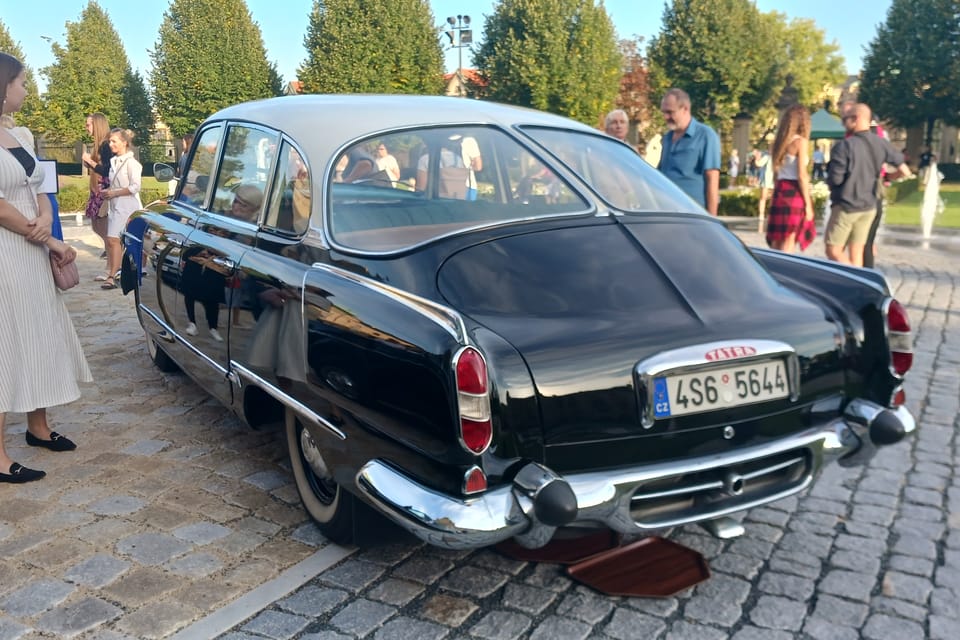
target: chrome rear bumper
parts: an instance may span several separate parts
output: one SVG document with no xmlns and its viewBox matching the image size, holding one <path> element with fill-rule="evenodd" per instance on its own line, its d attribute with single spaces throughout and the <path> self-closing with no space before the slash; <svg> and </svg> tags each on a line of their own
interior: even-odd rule
<svg viewBox="0 0 960 640">
<path fill-rule="evenodd" d="M 446 548 L 478 548 L 513 538 L 531 549 L 548 543 L 558 526 L 602 526 L 624 533 L 641 533 L 669 527 L 710 520 L 785 498 L 810 486 L 824 465 L 836 460 L 843 465 L 864 464 L 875 452 L 877 444 L 890 444 L 897 432 L 901 438 L 915 429 L 915 420 L 906 408 L 888 409 L 867 401 L 853 400 L 840 417 L 774 442 L 718 455 L 655 464 L 559 476 L 536 462 L 525 465 L 511 483 L 475 497 L 462 498 L 443 494 L 422 485 L 377 459 L 368 462 L 357 472 L 356 485 L 366 500 L 391 519 L 427 543 Z M 570 522 L 546 522 L 537 514 L 565 512 L 543 502 L 561 500 L 571 493 L 576 503 Z M 688 502 L 690 508 L 643 512 L 643 503 L 677 497 Z M 564 484 L 569 491 L 544 490 L 555 483 Z M 789 475 L 763 483 L 763 478 L 776 478 L 777 472 Z M 763 486 L 751 494 L 751 482 Z"/>
</svg>

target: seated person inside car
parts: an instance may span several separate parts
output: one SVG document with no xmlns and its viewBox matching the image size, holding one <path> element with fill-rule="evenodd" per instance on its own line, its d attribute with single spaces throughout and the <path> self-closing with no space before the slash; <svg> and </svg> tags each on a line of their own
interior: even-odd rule
<svg viewBox="0 0 960 640">
<path fill-rule="evenodd" d="M 249 184 L 242 184 L 235 189 L 234 193 L 234 197 L 229 214 L 233 217 L 248 222 L 256 222 L 263 202 L 263 192 L 259 187 Z"/>
</svg>

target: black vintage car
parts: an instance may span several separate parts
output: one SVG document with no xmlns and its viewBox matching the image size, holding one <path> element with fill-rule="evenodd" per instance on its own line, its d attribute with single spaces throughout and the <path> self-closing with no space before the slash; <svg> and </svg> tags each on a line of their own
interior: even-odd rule
<svg viewBox="0 0 960 640">
<path fill-rule="evenodd" d="M 123 290 L 133 292 L 152 361 L 163 370 L 182 369 L 253 427 L 284 422 L 292 469 L 304 506 L 328 538 L 345 543 L 356 539 L 361 514 L 378 513 L 432 544 L 453 548 L 480 547 L 513 538 L 526 547 L 542 546 L 562 527 L 601 528 L 636 534 L 694 522 L 712 524 L 718 536 L 736 533 L 731 514 L 792 495 L 809 486 L 825 463 L 858 464 L 914 429 L 901 384 L 912 361 L 909 320 L 880 274 L 799 256 L 748 248 L 626 146 L 585 126 L 552 115 L 482 102 L 438 97 L 304 96 L 245 103 L 214 114 L 201 126 L 174 196 L 133 216 L 126 230 Z M 172 178 L 172 168 L 158 165 L 157 176 Z"/>
</svg>

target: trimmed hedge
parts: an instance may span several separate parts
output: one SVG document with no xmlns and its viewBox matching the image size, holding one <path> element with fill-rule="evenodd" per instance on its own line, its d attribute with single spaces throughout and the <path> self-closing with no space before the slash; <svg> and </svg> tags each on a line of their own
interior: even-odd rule
<svg viewBox="0 0 960 640">
<path fill-rule="evenodd" d="M 84 211 L 89 197 L 89 191 L 86 187 L 69 186 L 61 188 L 57 194 L 57 198 L 60 211 L 65 213 L 69 212 Z M 168 197 L 168 191 L 165 189 L 143 189 L 140 193 L 141 200 L 145 204 L 152 202 L 159 199 L 164 199 Z"/>
<path fill-rule="evenodd" d="M 718 211 L 720 216 L 736 216 L 759 217 L 759 189 L 733 189 L 733 190 L 720 190 L 720 200 Z M 822 195 L 814 194 L 814 209 L 817 217 L 821 216 L 827 197 Z M 767 202 L 767 212 L 769 212 L 770 202 L 772 198 L 772 192 Z"/>
<path fill-rule="evenodd" d="M 919 187 L 919 181 L 916 177 L 912 179 L 890 183 L 890 185 L 885 187 L 884 194 L 884 200 L 888 203 L 896 203 L 917 191 Z"/>
</svg>

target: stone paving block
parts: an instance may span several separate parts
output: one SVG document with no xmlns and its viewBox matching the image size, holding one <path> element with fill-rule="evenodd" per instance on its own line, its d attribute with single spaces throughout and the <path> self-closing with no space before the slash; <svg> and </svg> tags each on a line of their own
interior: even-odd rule
<svg viewBox="0 0 960 640">
<path fill-rule="evenodd" d="M 625 597 L 621 600 L 625 605 L 638 611 L 662 618 L 670 616 L 679 609 L 679 597 L 675 597 L 659 598 Z M 616 605 L 615 600 L 612 604 Z"/>
<path fill-rule="evenodd" d="M 359 599 L 350 603 L 331 618 L 330 625 L 341 631 L 359 636 L 364 636 L 381 625 L 396 612 L 396 608 L 380 603 L 364 599 Z"/>
<path fill-rule="evenodd" d="M 294 530 L 289 537 L 294 540 L 315 548 L 323 547 L 330 542 L 323 536 L 316 524 L 310 523 L 305 523 Z"/>
<path fill-rule="evenodd" d="M 447 559 L 428 556 L 417 555 L 405 561 L 392 572 L 393 576 L 410 580 L 424 584 L 433 584 L 454 567 L 454 563 Z"/>
<path fill-rule="evenodd" d="M 556 616 L 549 616 L 536 626 L 530 635 L 528 640 L 556 640 L 561 638 L 565 640 L 583 640 L 589 636 L 592 630 L 591 626 L 584 623 Z"/>
<path fill-rule="evenodd" d="M 807 511 L 802 511 L 793 516 L 787 526 L 793 531 L 804 531 L 818 534 L 831 536 L 836 533 L 836 530 L 841 520 L 836 514 L 830 513 L 818 513 Z"/>
<path fill-rule="evenodd" d="M 59 566 L 74 562 L 79 558 L 88 556 L 96 550 L 92 545 L 84 541 L 71 537 L 63 536 L 43 546 L 32 549 L 22 554 L 19 559 L 31 565 L 51 571 L 56 571 Z"/>
<path fill-rule="evenodd" d="M 256 549 L 267 541 L 269 538 L 263 535 L 247 531 L 237 531 L 222 539 L 218 542 L 217 547 L 220 551 L 234 556 L 238 556 L 246 554 Z"/>
<path fill-rule="evenodd" d="M 726 552 L 737 554 L 751 558 L 765 559 L 770 557 L 775 546 L 772 542 L 744 537 L 734 540 Z"/>
<path fill-rule="evenodd" d="M 390 578 L 373 587 L 366 595 L 370 598 L 382 602 L 396 606 L 404 605 L 424 592 L 425 586 L 420 584 L 404 580 Z"/>
<path fill-rule="evenodd" d="M 376 640 L 439 640 L 447 635 L 449 629 L 433 623 L 400 616 L 390 620 L 373 635 Z"/>
<path fill-rule="evenodd" d="M 528 566 L 528 562 L 513 559 L 494 551 L 487 549 L 483 549 L 472 555 L 470 560 L 471 564 L 481 567 L 515 575 L 519 574 L 522 570 Z"/>
<path fill-rule="evenodd" d="M 933 585 L 928 577 L 920 577 L 896 571 L 888 571 L 883 575 L 882 590 L 884 595 L 921 605 L 926 603 L 933 589 Z"/>
<path fill-rule="evenodd" d="M 181 588 L 170 594 L 169 598 L 207 612 L 212 612 L 235 599 L 243 591 L 240 586 L 227 584 L 217 576 L 210 578 L 193 579 L 187 586 Z"/>
<path fill-rule="evenodd" d="M 466 566 L 455 569 L 444 576 L 440 582 L 440 587 L 452 592 L 470 596 L 483 597 L 491 594 L 505 584 L 509 579 L 509 575 L 498 572 L 486 570 L 471 566 Z"/>
<path fill-rule="evenodd" d="M 302 616 L 317 618 L 327 614 L 348 598 L 350 594 L 345 591 L 312 585 L 308 585 L 295 593 L 277 602 L 277 606 L 285 611 Z"/>
<path fill-rule="evenodd" d="M 130 516 L 132 520 L 145 523 L 152 527 L 166 531 L 169 531 L 192 520 L 192 516 L 180 511 L 163 506 L 151 504 Z"/>
<path fill-rule="evenodd" d="M 154 533 L 143 533 L 129 536 L 118 541 L 116 545 L 116 551 L 121 554 L 129 556 L 136 562 L 146 565 L 156 565 L 161 564 L 187 552 L 192 548 L 189 544 L 170 535 Z"/>
<path fill-rule="evenodd" d="M 749 523 L 764 523 L 776 527 L 784 527 L 790 518 L 790 514 L 785 512 L 764 507 L 749 510 L 745 518 L 745 526 L 749 526 Z"/>
<path fill-rule="evenodd" d="M 815 640 L 860 640 L 860 635 L 857 629 L 839 624 L 839 619 L 826 619 L 818 617 L 810 617 L 804 622 L 803 632 Z"/>
<path fill-rule="evenodd" d="M 181 602 L 171 601 L 162 601 L 149 603 L 137 610 L 122 617 L 116 624 L 117 628 L 138 638 L 149 640 L 155 640 L 167 637 L 180 628 L 184 627 L 198 615 L 198 610 Z"/>
<path fill-rule="evenodd" d="M 32 518 L 32 527 L 36 530 L 56 533 L 72 529 L 91 522 L 95 519 L 92 514 L 77 509 L 63 508 L 58 508 L 54 510 L 49 510 Z M 0 541 L 6 536 L 0 535 Z"/>
<path fill-rule="evenodd" d="M 264 576 L 276 574 L 278 568 L 275 564 L 263 558 L 252 558 L 224 569 L 222 574 L 223 580 L 229 584 L 249 587 L 261 584 Z"/>
<path fill-rule="evenodd" d="M 869 602 L 871 592 L 876 582 L 876 577 L 872 574 L 867 574 L 838 569 L 831 569 L 821 582 L 818 588 L 820 592 L 841 596 L 860 602 Z"/>
<path fill-rule="evenodd" d="M 622 640 L 633 640 L 637 638 L 654 638 L 659 636 L 666 628 L 664 621 L 655 617 L 624 609 L 619 609 L 614 611 L 612 618 L 603 628 L 603 632 L 610 637 Z"/>
<path fill-rule="evenodd" d="M 64 575 L 68 581 L 94 588 L 100 588 L 110 583 L 128 570 L 131 565 L 129 562 L 119 559 L 111 555 L 101 553 L 88 558 L 70 568 Z"/>
<path fill-rule="evenodd" d="M 538 563 L 533 566 L 533 570 L 522 578 L 525 583 L 559 592 L 565 591 L 571 587 L 573 580 L 566 575 L 564 568 L 559 565 L 544 563 Z"/>
<path fill-rule="evenodd" d="M 358 555 L 358 559 L 364 561 L 391 567 L 395 567 L 405 560 L 424 548 L 424 544 L 393 543 L 375 546 L 369 549 L 362 550 Z"/>
<path fill-rule="evenodd" d="M 99 499 L 89 504 L 87 508 L 90 512 L 104 516 L 112 516 L 129 515 L 143 508 L 147 504 L 144 500 L 138 497 L 126 495 L 121 495 L 117 496 L 110 496 Z"/>
<path fill-rule="evenodd" d="M 891 509 L 896 508 L 900 503 L 900 499 L 899 495 L 895 494 L 872 491 L 864 490 L 860 490 L 855 493 L 854 499 L 856 504 L 875 506 Z"/>
<path fill-rule="evenodd" d="M 198 522 L 186 525 L 173 529 L 172 534 L 179 539 L 198 545 L 205 545 L 229 535 L 232 531 L 230 528 L 217 524 L 202 522 Z"/>
<path fill-rule="evenodd" d="M 130 455 L 149 456 L 159 453 L 169 446 L 170 442 L 162 440 L 145 439 L 136 442 L 120 450 L 124 454 Z"/>
<path fill-rule="evenodd" d="M 835 539 L 834 543 L 836 548 L 862 553 L 871 554 L 877 557 L 882 556 L 886 551 L 887 547 L 885 539 L 857 536 L 844 534 L 840 534 Z M 820 557 L 826 557 L 825 553 Z"/>
<path fill-rule="evenodd" d="M 794 640 L 795 634 L 785 631 L 781 631 L 768 628 L 763 628 L 752 626 L 745 626 L 738 630 L 731 638 L 731 640 Z"/>
<path fill-rule="evenodd" d="M 31 632 L 32 628 L 9 619 L 0 616 L 0 637 L 4 640 L 18 640 Z"/>
<path fill-rule="evenodd" d="M 822 619 L 835 621 L 842 624 L 857 627 L 861 626 L 869 613 L 869 608 L 866 604 L 854 602 L 841 598 L 824 594 L 818 596 L 813 615 Z"/>
<path fill-rule="evenodd" d="M 711 571 L 726 573 L 752 581 L 757 575 L 765 563 L 765 558 L 749 557 L 738 554 L 728 550 L 710 562 Z"/>
<path fill-rule="evenodd" d="M 944 535 L 947 525 L 945 521 L 936 522 L 928 520 L 912 519 L 908 519 L 903 516 L 892 524 L 891 530 L 894 534 L 901 535 L 917 536 L 931 540 L 938 540 Z"/>
<path fill-rule="evenodd" d="M 437 594 L 425 600 L 420 611 L 420 616 L 449 627 L 460 627 L 479 607 L 469 599 L 441 594 Z"/>
<path fill-rule="evenodd" d="M 143 567 L 133 570 L 119 578 L 103 589 L 102 593 L 126 607 L 137 607 L 156 599 L 168 592 L 182 585 L 182 579 L 155 568 L 149 567 Z"/>
<path fill-rule="evenodd" d="M 686 604 L 683 610 L 684 615 L 690 620 L 727 627 L 734 625 L 740 618 L 742 605 L 750 591 L 750 584 L 745 581 L 723 575 L 715 575 L 711 580 L 698 586 L 694 594 Z"/>
<path fill-rule="evenodd" d="M 341 634 L 331 630 L 325 630 L 315 633 L 308 633 L 301 636 L 299 640 L 352 640 L 353 637 Z"/>
<path fill-rule="evenodd" d="M 888 640 L 896 637 L 898 640 L 921 639 L 925 637 L 923 626 L 918 623 L 882 614 L 875 614 L 870 617 L 862 631 L 862 637 L 866 640 Z"/>
<path fill-rule="evenodd" d="M 787 631 L 800 631 L 807 612 L 805 602 L 782 597 L 765 595 L 760 597 L 755 605 L 749 613 L 750 620 L 758 626 L 767 629 L 779 629 Z"/>
<path fill-rule="evenodd" d="M 507 584 L 501 597 L 501 603 L 504 607 L 521 611 L 535 616 L 548 607 L 557 597 L 557 593 L 527 585 L 519 584 Z"/>
<path fill-rule="evenodd" d="M 944 519 L 944 513 L 941 506 L 909 504 L 902 504 L 900 516 L 907 521 L 916 520 L 935 523 L 941 523 Z"/>
<path fill-rule="evenodd" d="M 350 558 L 332 569 L 325 572 L 321 575 L 321 579 L 327 583 L 356 593 L 379 578 L 384 574 L 384 567 Z"/>
<path fill-rule="evenodd" d="M 896 512 L 893 508 L 876 506 L 867 504 L 856 504 L 854 507 L 850 516 L 850 520 L 855 521 L 878 525 L 884 527 L 890 526 L 894 520 Z"/>
<path fill-rule="evenodd" d="M 960 592 L 954 590 L 949 588 L 939 587 L 935 587 L 931 595 L 930 602 L 930 608 L 931 612 L 937 615 L 960 621 Z"/>
<path fill-rule="evenodd" d="M 60 637 L 70 637 L 95 628 L 119 617 L 123 614 L 123 610 L 112 604 L 96 597 L 88 596 L 75 602 L 57 607 L 40 616 L 37 622 L 37 629 Z"/>
<path fill-rule="evenodd" d="M 769 567 L 775 571 L 796 575 L 809 578 L 815 578 L 820 575 L 823 562 L 817 558 L 806 558 L 799 559 L 790 554 L 782 552 L 775 552 L 769 562 Z"/>
<path fill-rule="evenodd" d="M 898 599 L 881 595 L 874 597 L 871 601 L 871 613 L 885 613 L 897 616 L 902 618 L 911 619 L 922 623 L 925 619 L 927 615 L 927 611 L 924 607 Z"/>
<path fill-rule="evenodd" d="M 614 606 L 614 601 L 608 597 L 586 588 L 578 587 L 562 597 L 556 609 L 556 614 L 565 617 L 571 617 L 595 625 L 607 617 Z"/>
<path fill-rule="evenodd" d="M 248 483 L 264 491 L 270 491 L 291 483 L 292 479 L 288 473 L 274 470 L 268 470 L 266 471 L 259 471 L 243 478 L 243 481 Z"/>
<path fill-rule="evenodd" d="M 310 618 L 280 611 L 267 610 L 260 613 L 241 627 L 241 631 L 252 633 L 280 640 L 292 637 L 306 628 L 311 622 Z"/>
<path fill-rule="evenodd" d="M 878 525 L 860 522 L 850 521 L 844 521 L 842 529 L 844 534 L 849 534 L 856 537 L 866 538 L 882 542 L 884 542 L 890 537 L 890 529 Z"/>
<path fill-rule="evenodd" d="M 223 562 L 216 556 L 212 554 L 204 552 L 198 552 L 185 555 L 170 561 L 164 564 L 164 568 L 174 574 L 193 579 L 207 576 L 219 570 L 223 567 Z"/>
<path fill-rule="evenodd" d="M 794 600 L 804 601 L 811 597 L 815 588 L 814 581 L 806 578 L 783 573 L 767 572 L 761 578 L 758 584 L 759 590 L 771 595 L 788 597 Z"/>
<path fill-rule="evenodd" d="M 942 616 L 932 615 L 929 619 L 929 640 L 955 640 L 957 636 L 958 625 L 956 619 L 947 618 Z"/>
<path fill-rule="evenodd" d="M 493 611 L 488 613 L 478 622 L 470 628 L 469 633 L 485 640 L 510 640 L 521 637 L 531 625 L 531 619 L 521 613 L 500 611 Z"/>
<path fill-rule="evenodd" d="M 56 606 L 67 598 L 75 590 L 74 586 L 59 580 L 43 578 L 29 582 L 19 589 L 12 592 L 0 601 L 0 610 L 8 615 L 23 618 L 31 617 Z"/>
<path fill-rule="evenodd" d="M 907 487 L 904 491 L 904 500 L 910 503 L 938 508 L 942 508 L 943 498 L 943 494 L 934 490 L 914 487 Z"/>
<path fill-rule="evenodd" d="M 696 624 L 681 620 L 671 624 L 664 640 L 726 640 L 730 637 L 727 632 L 716 629 L 712 627 Z"/>
<path fill-rule="evenodd" d="M 838 549 L 831 554 L 829 561 L 830 566 L 867 574 L 877 574 L 880 570 L 881 563 L 879 558 L 872 554 L 842 549 Z"/>
</svg>

